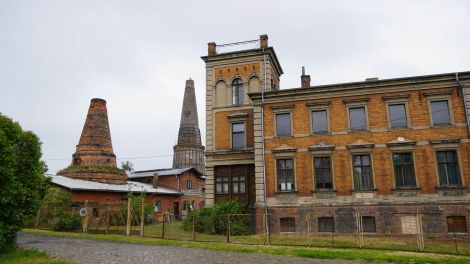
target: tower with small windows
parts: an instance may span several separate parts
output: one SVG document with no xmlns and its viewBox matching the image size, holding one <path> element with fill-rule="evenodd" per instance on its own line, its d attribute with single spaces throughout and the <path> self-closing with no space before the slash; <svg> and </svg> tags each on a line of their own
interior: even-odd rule
<svg viewBox="0 0 470 264">
<path fill-rule="evenodd" d="M 273 48 L 268 46 L 268 35 L 261 35 L 259 39 L 234 43 L 222 44 L 208 43 L 208 54 L 202 58 L 206 65 L 206 206 L 211 206 L 215 201 L 237 200 L 244 204 L 252 206 L 264 201 L 262 178 L 256 177 L 262 168 L 256 168 L 254 155 L 257 149 L 255 138 L 261 134 L 261 124 L 254 122 L 254 115 L 262 115 L 255 108 L 247 94 L 256 92 L 278 90 L 281 76 L 283 72 Z"/>
</svg>

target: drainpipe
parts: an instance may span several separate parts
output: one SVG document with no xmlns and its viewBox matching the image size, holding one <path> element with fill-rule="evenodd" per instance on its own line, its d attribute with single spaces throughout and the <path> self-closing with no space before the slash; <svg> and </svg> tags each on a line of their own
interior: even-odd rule
<svg viewBox="0 0 470 264">
<path fill-rule="evenodd" d="M 268 211 L 266 183 L 265 152 L 265 148 L 264 127 L 264 91 L 265 91 L 267 87 L 266 78 L 267 80 L 266 65 L 266 57 L 265 48 L 262 49 L 263 53 L 264 73 L 264 88 L 263 88 L 261 93 L 262 97 L 261 104 L 261 121 L 262 153 L 262 163 L 263 179 L 264 185 L 263 183 L 264 199 L 264 211 L 266 218 L 266 235 L 270 234 L 269 233 Z"/>
<path fill-rule="evenodd" d="M 464 87 L 462 83 L 460 82 L 459 77 L 459 72 L 455 73 L 455 79 L 457 83 L 461 89 L 461 94 L 463 99 L 465 112 L 466 118 L 467 127 L 469 136 L 470 136 L 470 126 L 469 115 L 467 101 L 465 97 L 464 91 Z"/>
</svg>

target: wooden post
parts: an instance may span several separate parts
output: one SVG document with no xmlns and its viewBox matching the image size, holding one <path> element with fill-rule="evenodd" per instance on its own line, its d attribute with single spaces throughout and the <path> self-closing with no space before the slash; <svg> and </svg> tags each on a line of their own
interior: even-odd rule
<svg viewBox="0 0 470 264">
<path fill-rule="evenodd" d="M 84 207 L 85 209 L 86 207 L 87 213 L 83 220 L 83 233 L 87 233 L 88 229 L 88 219 L 89 215 L 88 208 L 88 200 L 85 200 Z"/>
<path fill-rule="evenodd" d="M 37 229 L 39 225 L 39 219 L 41 211 L 41 209 L 40 207 L 37 214 L 36 223 L 35 225 L 36 229 Z"/>
<path fill-rule="evenodd" d="M 140 236 L 142 237 L 144 236 L 144 232 L 145 216 L 145 200 L 144 196 L 142 196 L 141 201 L 141 214 L 140 231 Z"/>
<path fill-rule="evenodd" d="M 230 221 L 230 215 L 227 215 L 227 241 L 225 242 L 230 243 L 230 234 L 231 230 Z"/>
<path fill-rule="evenodd" d="M 129 197 L 128 196 L 127 213 L 127 220 L 126 235 L 129 236 L 131 232 L 131 198 Z"/>
<path fill-rule="evenodd" d="M 110 221 L 110 212 L 109 203 L 107 203 L 107 211 L 106 216 L 107 214 L 107 220 L 106 220 L 107 222 L 106 233 L 109 233 Z"/>
<path fill-rule="evenodd" d="M 193 215 L 192 220 L 192 237 L 193 241 L 197 240 L 195 238 L 195 218 Z"/>
</svg>

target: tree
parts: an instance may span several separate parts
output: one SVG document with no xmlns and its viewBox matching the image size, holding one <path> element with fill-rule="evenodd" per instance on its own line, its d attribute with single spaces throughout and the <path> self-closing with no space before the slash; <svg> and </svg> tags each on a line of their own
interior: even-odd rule
<svg viewBox="0 0 470 264">
<path fill-rule="evenodd" d="M 16 239 L 16 233 L 20 228 L 24 224 L 32 217 L 36 214 L 47 191 L 49 184 L 49 178 L 43 176 L 47 170 L 46 164 L 40 160 L 41 156 L 41 143 L 38 137 L 32 131 L 24 131 L 18 123 L 0 113 L 0 180 L 1 184 L 0 191 L 0 252 L 3 252 L 14 247 Z"/>
<path fill-rule="evenodd" d="M 134 172 L 133 163 L 132 163 L 128 161 L 124 162 L 121 162 L 121 168 L 125 171 L 129 173 L 130 173 Z"/>
</svg>

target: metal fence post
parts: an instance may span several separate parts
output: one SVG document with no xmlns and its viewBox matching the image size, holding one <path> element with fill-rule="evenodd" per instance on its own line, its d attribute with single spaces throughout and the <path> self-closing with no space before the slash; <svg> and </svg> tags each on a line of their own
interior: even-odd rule
<svg viewBox="0 0 470 264">
<path fill-rule="evenodd" d="M 164 239 L 165 235 L 165 218 L 166 218 L 164 213 L 163 212 L 162 227 L 162 239 Z"/>
<path fill-rule="evenodd" d="M 110 221 L 110 212 L 109 203 L 106 203 L 107 209 L 107 214 L 106 212 L 107 218 L 107 224 L 106 233 L 109 233 Z"/>
<path fill-rule="evenodd" d="M 306 217 L 306 225 L 307 229 L 308 243 L 309 248 L 311 245 L 311 224 L 310 226 L 311 222 L 311 213 L 308 211 L 307 210 Z"/>
</svg>

